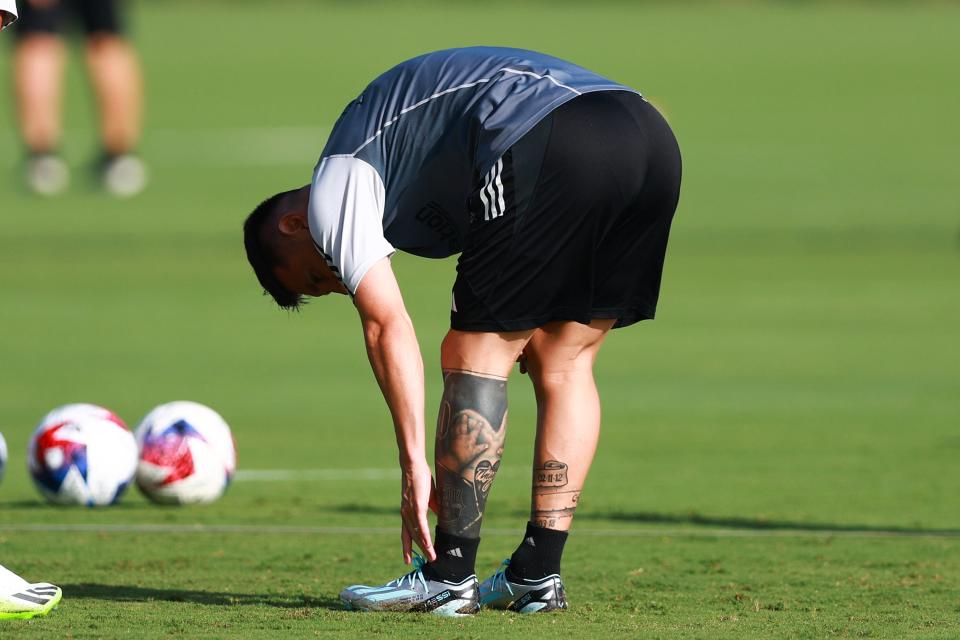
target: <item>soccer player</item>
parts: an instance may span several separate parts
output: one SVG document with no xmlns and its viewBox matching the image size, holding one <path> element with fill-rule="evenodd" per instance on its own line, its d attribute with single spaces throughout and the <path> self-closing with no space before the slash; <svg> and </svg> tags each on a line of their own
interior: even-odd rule
<svg viewBox="0 0 960 640">
<path fill-rule="evenodd" d="M 86 33 L 86 64 L 99 107 L 102 155 L 98 163 L 99 176 L 103 187 L 111 194 L 122 197 L 136 195 L 146 186 L 147 168 L 135 152 L 141 131 L 142 83 L 138 59 L 134 51 L 122 34 L 119 6 L 120 0 L 28 0 L 22 2 L 20 20 L 15 29 L 14 81 L 21 135 L 26 148 L 25 181 L 29 189 L 40 195 L 56 195 L 69 185 L 69 168 L 58 153 L 61 135 L 61 97 L 64 66 L 64 45 L 59 33 L 69 17 L 79 19 Z"/>
<path fill-rule="evenodd" d="M 269 197 L 251 213 L 244 226 L 246 254 L 262 286 L 282 308 L 297 308 L 304 296 L 347 294 L 359 312 L 370 363 L 392 415 L 400 456 L 403 555 L 409 564 L 414 541 L 426 554 L 409 574 L 379 587 L 351 586 L 340 594 L 347 607 L 364 610 L 425 611 L 454 616 L 475 613 L 481 605 L 527 613 L 567 608 L 560 572 L 562 551 L 597 444 L 601 409 L 591 369 L 607 331 L 654 317 L 669 229 L 679 196 L 681 165 L 677 143 L 665 120 L 637 91 L 566 61 L 531 51 L 488 46 L 432 52 L 402 63 L 377 78 L 347 106 L 333 130 L 309 185 Z M 538 410 L 530 520 L 515 552 L 496 573 L 478 586 L 474 565 L 486 501 L 501 460 L 507 424 L 507 378 L 518 358 L 533 381 Z M 425 456 L 423 367 L 417 339 L 389 261 L 396 249 L 432 259 L 460 253 L 453 290 L 451 327 L 440 347 L 444 387 L 435 437 L 435 494 Z M 428 502 L 438 513 L 434 539 L 427 528 Z"/>
</svg>

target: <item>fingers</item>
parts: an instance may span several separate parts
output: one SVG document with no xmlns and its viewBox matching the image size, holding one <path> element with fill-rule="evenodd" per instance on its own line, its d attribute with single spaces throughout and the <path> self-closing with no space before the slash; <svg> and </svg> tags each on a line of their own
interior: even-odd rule
<svg viewBox="0 0 960 640">
<path fill-rule="evenodd" d="M 402 526 L 401 537 L 403 557 L 405 564 L 411 564 L 413 556 L 413 542 L 421 549 L 425 558 L 429 561 L 435 561 L 437 556 L 432 543 L 432 538 L 429 530 L 426 512 L 419 514 L 416 525 L 409 525 L 405 520 Z"/>
<path fill-rule="evenodd" d="M 402 551 L 405 564 L 411 564 L 413 555 L 414 526 L 415 519 L 411 518 L 408 509 L 401 505 L 401 535 Z"/>
<path fill-rule="evenodd" d="M 418 513 L 417 520 L 417 525 L 416 536 L 417 543 L 423 551 L 426 558 L 430 561 L 435 561 L 437 557 L 433 546 L 428 524 L 426 511 Z"/>
<path fill-rule="evenodd" d="M 404 561 L 408 564 L 413 561 L 414 543 L 421 549 L 425 558 L 429 561 L 434 561 L 436 557 L 431 538 L 427 514 L 429 509 L 437 509 L 435 494 L 436 492 L 434 481 L 428 467 L 423 467 L 404 472 L 401 494 L 400 512 L 402 525 L 401 538 Z"/>
<path fill-rule="evenodd" d="M 410 565 L 412 561 L 412 555 L 411 538 L 407 530 L 406 524 L 403 524 L 401 530 L 401 537 L 404 563 Z"/>
</svg>

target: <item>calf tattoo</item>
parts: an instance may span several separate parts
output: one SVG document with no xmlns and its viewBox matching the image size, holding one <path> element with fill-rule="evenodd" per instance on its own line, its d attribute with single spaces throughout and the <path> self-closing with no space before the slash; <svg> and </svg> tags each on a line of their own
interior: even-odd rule
<svg viewBox="0 0 960 640">
<path fill-rule="evenodd" d="M 444 391 L 438 418 L 435 449 L 437 487 L 440 503 L 438 526 L 443 531 L 465 537 L 478 538 L 486 500 L 501 460 L 506 430 L 507 400 L 506 379 L 461 371 L 444 371 Z"/>
<path fill-rule="evenodd" d="M 531 521 L 534 525 L 545 528 L 555 529 L 567 524 L 564 520 L 572 519 L 580 499 L 581 490 L 568 487 L 568 464 L 554 460 L 547 460 L 540 466 L 534 468 L 533 479 L 533 491 L 531 511 Z"/>
</svg>

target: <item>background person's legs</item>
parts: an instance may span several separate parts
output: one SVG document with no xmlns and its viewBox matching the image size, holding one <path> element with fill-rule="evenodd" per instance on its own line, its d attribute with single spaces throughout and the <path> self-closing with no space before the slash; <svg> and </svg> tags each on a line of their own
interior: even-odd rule
<svg viewBox="0 0 960 640">
<path fill-rule="evenodd" d="M 136 53 L 128 41 L 121 36 L 110 32 L 94 32 L 88 38 L 86 48 L 86 60 L 90 80 L 96 94 L 99 109 L 101 138 L 103 153 L 99 167 L 103 186 L 114 195 L 123 197 L 137 195 L 147 184 L 147 169 L 135 152 L 141 134 L 142 120 L 142 80 L 139 62 Z"/>
<path fill-rule="evenodd" d="M 485 504 L 502 456 L 506 432 L 507 396 L 506 384 L 509 373 L 533 331 L 502 333 L 466 332 L 451 330 L 442 344 L 441 361 L 444 378 L 444 390 L 438 417 L 435 451 L 438 515 L 438 522 L 434 543 L 438 559 L 429 566 L 436 575 L 446 580 L 459 581 L 473 574 L 476 552 Z"/>
<path fill-rule="evenodd" d="M 142 76 L 139 60 L 135 50 L 124 34 L 123 8 L 126 3 L 116 0 L 85 0 L 73 4 L 87 34 L 85 57 L 90 81 L 97 99 L 102 149 L 102 156 L 99 168 L 103 187 L 115 196 L 133 196 L 146 187 L 147 177 L 146 167 L 135 152 L 141 136 L 143 101 Z"/>
<path fill-rule="evenodd" d="M 69 184 L 69 170 L 57 153 L 62 137 L 62 93 L 65 51 L 62 39 L 57 34 L 38 31 L 21 36 L 17 42 L 14 57 L 14 81 L 18 118 L 22 140 L 27 152 L 25 175 L 27 186 L 37 194 L 52 195 L 61 192 Z"/>
<path fill-rule="evenodd" d="M 56 154 L 62 138 L 62 101 L 65 48 L 58 32 L 68 18 L 79 18 L 86 33 L 85 57 L 89 77 L 99 110 L 99 125 L 102 154 L 97 167 L 104 187 L 115 196 L 132 196 L 145 188 L 147 177 L 146 167 L 135 154 L 142 130 L 142 77 L 137 54 L 123 34 L 119 3 L 114 0 L 63 1 L 43 6 L 25 5 L 17 27 L 19 39 L 15 56 L 15 84 L 22 137 L 28 153 L 26 172 L 27 185 L 35 192 L 48 195 L 63 191 L 69 180 L 68 167 Z"/>
<path fill-rule="evenodd" d="M 89 35 L 86 46 L 86 62 L 91 83 L 96 94 L 99 110 L 102 147 L 106 155 L 121 155 L 133 151 L 139 142 L 141 130 L 142 106 L 142 81 L 139 63 L 135 51 L 125 39 L 115 34 L 101 32 Z"/>
<path fill-rule="evenodd" d="M 574 322 L 553 322 L 537 330 L 525 347 L 526 365 L 535 389 L 538 410 L 530 520 L 524 540 L 513 555 L 508 571 L 512 578 L 532 580 L 559 573 L 562 550 L 598 443 L 601 414 L 600 402 L 593 376 L 593 364 L 605 336 L 616 320 L 593 320 L 589 326 Z"/>
<path fill-rule="evenodd" d="M 62 107 L 62 92 L 64 65 L 64 43 L 58 35 L 44 33 L 36 33 L 21 38 L 17 43 L 14 58 L 14 76 L 18 115 L 22 139 L 29 153 L 34 154 L 50 153 L 56 150 L 61 143 L 62 129 L 61 117 Z"/>
</svg>

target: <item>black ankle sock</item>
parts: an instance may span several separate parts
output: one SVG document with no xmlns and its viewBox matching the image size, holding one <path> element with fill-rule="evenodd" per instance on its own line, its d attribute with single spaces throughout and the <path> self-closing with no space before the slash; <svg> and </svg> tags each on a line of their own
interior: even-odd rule
<svg viewBox="0 0 960 640">
<path fill-rule="evenodd" d="M 446 533 L 437 528 L 435 532 L 434 547 L 438 559 L 430 563 L 425 568 L 427 573 L 434 577 L 451 582 L 460 582 L 475 573 L 475 560 L 480 538 L 466 538 Z"/>
<path fill-rule="evenodd" d="M 506 572 L 509 578 L 515 581 L 524 580 L 536 580 L 554 574 L 560 574 L 560 563 L 568 532 L 539 527 L 528 522 L 524 540 L 513 554 Z"/>
</svg>

